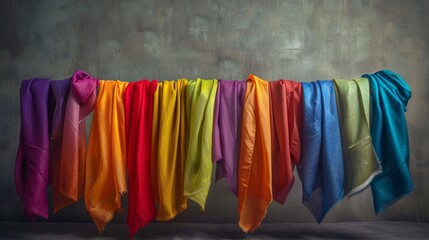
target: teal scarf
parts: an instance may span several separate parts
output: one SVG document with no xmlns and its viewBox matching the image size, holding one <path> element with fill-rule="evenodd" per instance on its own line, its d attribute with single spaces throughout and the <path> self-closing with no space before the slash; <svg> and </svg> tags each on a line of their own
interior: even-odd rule
<svg viewBox="0 0 429 240">
<path fill-rule="evenodd" d="M 377 214 L 392 204 L 403 196 L 409 193 L 413 190 L 413 183 L 409 171 L 409 149 L 408 134 L 405 113 L 407 104 L 411 96 L 411 89 L 400 75 L 388 70 L 383 70 L 372 74 L 366 74 L 361 77 L 369 79 L 371 92 L 371 112 L 372 116 L 371 129 L 371 135 L 374 147 L 378 157 L 381 161 L 383 172 L 374 178 L 371 184 L 376 215 Z"/>
</svg>

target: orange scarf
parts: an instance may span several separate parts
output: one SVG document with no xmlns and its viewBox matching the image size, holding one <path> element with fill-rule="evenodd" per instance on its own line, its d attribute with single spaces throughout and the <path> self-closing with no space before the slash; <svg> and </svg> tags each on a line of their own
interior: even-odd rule
<svg viewBox="0 0 429 240">
<path fill-rule="evenodd" d="M 270 114 L 269 103 L 269 83 L 251 74 L 247 80 L 247 86 L 243 108 L 242 125 L 242 133 L 240 151 L 238 177 L 238 189 L 239 211 L 240 217 L 239 224 L 244 232 L 252 232 L 257 229 L 265 216 L 268 205 L 272 202 L 271 150 Z"/>
<path fill-rule="evenodd" d="M 113 217 L 115 212 L 122 210 L 121 203 L 121 196 L 127 192 L 126 179 L 126 157 L 125 132 L 124 125 L 125 121 L 123 96 L 128 83 L 117 81 L 100 81 L 99 89 L 99 93 L 93 118 L 86 157 L 85 190 L 85 203 L 88 211 L 98 228 L 100 232 L 104 231 L 105 226 Z"/>
</svg>

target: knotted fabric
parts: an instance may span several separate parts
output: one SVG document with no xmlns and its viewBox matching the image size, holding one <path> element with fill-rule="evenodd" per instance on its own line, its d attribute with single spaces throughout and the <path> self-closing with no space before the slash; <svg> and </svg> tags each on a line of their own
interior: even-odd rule
<svg viewBox="0 0 429 240">
<path fill-rule="evenodd" d="M 371 125 L 371 136 L 376 153 L 382 164 L 383 172 L 374 178 L 371 184 L 375 210 L 377 214 L 395 202 L 403 196 L 409 193 L 413 190 L 413 184 L 409 169 L 409 144 L 406 120 L 404 112 L 407 110 L 407 105 L 412 94 L 411 89 L 401 76 L 389 70 L 383 70 L 372 74 L 366 74 L 361 76 L 369 80 L 371 92 L 371 114 L 372 118 Z"/>
<path fill-rule="evenodd" d="M 122 210 L 121 203 L 121 196 L 127 192 L 126 181 L 126 149 L 125 134 L 124 95 L 128 82 L 108 81 L 100 81 L 99 92 L 93 118 L 90 132 L 87 152 L 86 156 L 85 187 L 85 203 L 88 211 L 98 228 L 99 232 L 104 231 L 105 226 L 113 217 L 115 212 Z"/>
<path fill-rule="evenodd" d="M 308 83 L 302 82 L 303 100 L 303 117 L 302 154 L 301 163 L 298 167 L 298 170 L 302 184 L 303 202 L 314 216 L 318 223 L 322 221 L 327 212 L 339 201 L 344 197 L 344 168 L 342 152 L 340 132 L 337 113 L 334 85 L 332 81 L 318 81 Z"/>
<path fill-rule="evenodd" d="M 268 206 L 272 200 L 271 151 L 271 143 L 269 98 L 269 83 L 251 74 L 248 79 L 243 108 L 242 125 L 242 132 L 239 161 L 238 179 L 239 221 L 239 225 L 244 232 L 252 232 L 257 229 L 265 216 Z"/>
<path fill-rule="evenodd" d="M 344 163 L 344 185 L 345 195 L 352 196 L 367 188 L 374 177 L 382 172 L 380 164 L 375 152 L 370 134 L 369 117 L 370 100 L 369 91 L 369 84 L 367 78 L 359 78 L 357 79 L 347 80 L 335 79 L 334 81 L 338 111 L 338 115 L 342 140 L 342 144 Z"/>
<path fill-rule="evenodd" d="M 216 180 L 225 177 L 232 192 L 237 196 L 237 182 L 238 162 L 241 137 L 241 129 L 244 95 L 246 91 L 246 81 L 230 80 L 219 80 L 215 103 L 215 107 L 213 129 L 213 159 L 216 163 Z"/>
<path fill-rule="evenodd" d="M 186 104 L 188 129 L 189 133 L 189 141 L 185 168 L 184 185 L 184 195 L 198 203 L 203 211 L 211 182 L 212 166 L 212 151 L 213 125 L 214 105 L 218 84 L 218 80 L 206 80 L 198 78 L 188 82 L 186 94 Z"/>
<path fill-rule="evenodd" d="M 26 80 L 22 81 L 20 90 L 21 112 L 21 122 L 20 139 L 18 147 L 15 165 L 15 182 L 17 194 L 21 199 L 26 216 L 34 221 L 38 216 L 48 219 L 48 210 L 47 189 L 49 174 L 49 135 L 48 112 L 48 100 L 50 83 L 48 79 L 36 79 Z"/>
<path fill-rule="evenodd" d="M 70 81 L 71 90 L 67 101 L 63 125 L 63 131 L 61 151 L 61 157 L 59 164 L 55 164 L 55 169 L 53 169 L 56 175 L 53 179 L 54 213 L 66 206 L 76 202 L 83 196 L 84 187 L 85 165 L 86 141 L 86 128 L 85 119 L 94 109 L 97 97 L 96 90 L 99 80 L 82 71 L 77 71 L 72 77 Z"/>
<path fill-rule="evenodd" d="M 185 78 L 177 81 L 166 81 L 159 83 L 154 96 L 153 121 L 152 144 L 152 181 L 155 200 L 158 202 L 158 214 L 156 219 L 160 221 L 167 221 L 173 218 L 180 212 L 187 208 L 187 199 L 184 193 L 184 177 L 186 158 L 187 143 L 186 126 L 186 111 L 185 107 L 186 97 L 186 89 L 188 82 Z"/>
<path fill-rule="evenodd" d="M 157 87 L 157 80 L 153 81 L 141 80 L 141 81 L 130 83 L 125 91 L 124 100 L 127 157 L 129 191 L 128 206 L 127 223 L 129 226 L 130 237 L 132 238 L 138 230 L 146 225 L 154 219 L 156 215 L 155 205 L 152 190 L 151 175 L 151 142 L 153 114 L 153 100 L 155 91 Z"/>
<path fill-rule="evenodd" d="M 272 177 L 273 199 L 279 203 L 284 204 L 294 182 L 294 177 L 293 173 L 295 165 L 300 163 L 301 153 L 302 115 L 303 117 L 302 106 L 302 92 L 301 83 L 288 80 L 280 80 L 273 82 L 269 82 L 270 95 L 270 99 L 272 150 Z"/>
</svg>

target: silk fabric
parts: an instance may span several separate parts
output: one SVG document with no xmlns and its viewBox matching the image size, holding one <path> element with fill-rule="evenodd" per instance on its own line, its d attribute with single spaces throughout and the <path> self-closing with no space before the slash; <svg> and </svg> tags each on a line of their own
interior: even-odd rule
<svg viewBox="0 0 429 240">
<path fill-rule="evenodd" d="M 50 181 L 52 185 L 54 208 L 54 214 L 62 207 L 59 207 L 61 201 L 62 195 L 59 189 L 60 181 L 61 157 L 62 153 L 63 133 L 64 120 L 67 102 L 68 97 L 70 93 L 70 79 L 64 79 L 66 80 L 52 81 L 50 83 L 49 108 L 50 132 L 49 159 L 50 166 L 49 170 L 50 174 Z"/>
<path fill-rule="evenodd" d="M 87 73 L 82 71 L 77 71 L 72 77 L 70 81 L 70 93 L 68 97 L 64 115 L 63 130 L 61 152 L 61 157 L 57 171 L 58 176 L 54 180 L 54 213 L 66 206 L 76 202 L 83 197 L 84 188 L 85 170 L 86 138 L 86 125 L 85 120 L 88 115 L 94 110 L 97 98 L 96 93 L 96 89 L 100 81 Z"/>
<path fill-rule="evenodd" d="M 21 199 L 25 214 L 29 219 L 35 220 L 38 216 L 48 219 L 48 208 L 47 189 L 49 174 L 49 135 L 48 112 L 48 101 L 50 82 L 48 79 L 33 79 L 22 81 L 20 90 L 21 112 L 21 123 L 20 138 L 15 165 L 15 183 L 17 194 Z"/>
<path fill-rule="evenodd" d="M 138 230 L 152 221 L 156 215 L 155 205 L 152 190 L 151 175 L 151 142 L 153 114 L 153 100 L 155 91 L 157 87 L 157 81 L 153 81 L 141 80 L 141 81 L 130 83 L 127 88 L 124 95 L 125 124 L 127 155 L 127 161 L 129 189 L 128 206 L 127 223 L 129 226 L 130 237 L 132 238 Z"/>
<path fill-rule="evenodd" d="M 268 82 L 261 79 L 254 75 L 250 75 L 247 80 L 245 98 L 243 107 L 242 126 L 242 133 L 239 159 L 238 182 L 238 196 L 239 204 L 238 208 L 239 214 L 239 225 L 244 232 L 252 232 L 257 229 L 265 216 L 268 206 L 272 200 L 271 152 L 270 112 L 269 105 L 270 98 L 269 95 L 269 86 Z"/>
<path fill-rule="evenodd" d="M 180 212 L 187 208 L 187 198 L 184 194 L 184 179 L 188 137 L 186 133 L 186 89 L 189 82 L 185 79 L 180 79 L 177 81 L 166 81 L 159 83 L 154 96 L 152 144 L 152 182 L 155 199 L 158 205 L 158 213 L 156 219 L 159 221 L 167 221 L 172 219 Z"/>
<path fill-rule="evenodd" d="M 128 84 L 127 82 L 113 81 L 107 80 L 105 81 L 100 81 L 99 92 L 90 132 L 87 152 L 86 156 L 85 187 L 85 202 L 87 210 L 98 228 L 99 232 L 103 232 L 107 223 L 113 218 L 115 212 L 122 211 L 121 200 L 121 196 L 127 192 L 126 179 L 126 153 L 125 130 L 124 99 L 125 90 Z"/>
</svg>

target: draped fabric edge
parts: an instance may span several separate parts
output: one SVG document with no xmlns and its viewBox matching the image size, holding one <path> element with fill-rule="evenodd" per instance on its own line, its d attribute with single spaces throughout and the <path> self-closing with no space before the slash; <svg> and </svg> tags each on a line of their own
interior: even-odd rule
<svg viewBox="0 0 429 240">
<path fill-rule="evenodd" d="M 364 191 L 365 190 L 370 187 L 370 184 L 375 177 L 383 172 L 383 171 L 380 167 L 379 169 L 371 174 L 366 181 L 357 186 L 348 193 L 345 197 L 346 197 L 349 199 Z M 378 166 L 381 167 L 381 165 Z"/>
</svg>

